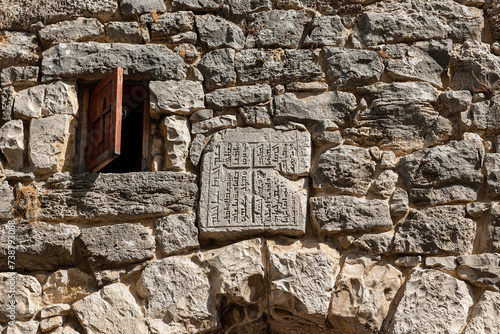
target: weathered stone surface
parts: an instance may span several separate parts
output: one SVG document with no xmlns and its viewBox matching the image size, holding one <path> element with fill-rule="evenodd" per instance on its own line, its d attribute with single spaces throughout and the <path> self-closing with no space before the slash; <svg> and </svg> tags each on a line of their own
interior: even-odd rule
<svg viewBox="0 0 500 334">
<path fill-rule="evenodd" d="M 3 297 L 0 300 L 0 322 L 5 323 L 10 322 L 9 314 L 11 314 L 9 310 L 10 302 L 13 299 L 8 295 L 14 290 L 16 306 L 15 307 L 15 320 L 29 320 L 35 316 L 38 312 L 40 307 L 42 290 L 40 283 L 32 276 L 18 274 L 14 272 L 8 273 L 0 273 L 0 292 Z M 13 284 L 13 289 L 10 288 Z"/>
<path fill-rule="evenodd" d="M 356 86 L 373 84 L 379 80 L 384 69 L 384 65 L 376 52 L 368 50 L 360 50 L 332 47 L 325 47 L 322 52 L 326 67 L 326 78 L 336 89 L 349 90 L 355 88 Z"/>
<path fill-rule="evenodd" d="M 63 324 L 63 317 L 59 316 L 55 316 L 50 318 L 44 319 L 40 322 L 40 330 L 44 333 L 62 326 Z"/>
<path fill-rule="evenodd" d="M 326 244 L 321 244 L 313 242 L 285 240 L 275 242 L 268 240 L 270 271 L 269 277 L 270 283 L 270 304 L 273 321 L 290 322 L 284 328 L 294 329 L 293 323 L 309 323 L 323 325 L 329 308 L 336 277 L 340 268 L 340 255 L 335 249 Z"/>
<path fill-rule="evenodd" d="M 162 113 L 168 113 L 189 114 L 196 110 L 204 108 L 204 94 L 202 84 L 197 81 L 173 81 L 151 81 L 149 85 L 150 89 L 150 112 L 155 117 Z"/>
<path fill-rule="evenodd" d="M 480 287 L 493 289 L 497 292 L 500 288 L 500 268 L 498 264 L 500 263 L 500 254 L 494 253 L 485 253 L 481 254 L 466 255 L 457 257 L 458 268 L 456 270 L 459 277 L 464 280 L 468 281 L 472 284 Z"/>
<path fill-rule="evenodd" d="M 264 11 L 249 15 L 248 17 L 252 31 L 255 31 L 254 38 L 257 47 L 274 48 L 282 47 L 285 48 L 298 48 L 300 42 L 305 28 L 311 20 L 305 10 L 274 10 L 270 11 Z"/>
<path fill-rule="evenodd" d="M 377 83 L 373 85 L 357 88 L 358 92 L 366 96 L 369 107 L 358 112 L 354 118 L 354 127 L 345 131 L 355 141 L 367 145 L 376 145 L 383 149 L 391 149 L 396 151 L 409 152 L 443 142 L 451 136 L 453 130 L 451 122 L 434 110 L 432 104 L 437 102 L 439 91 L 429 84 L 424 82 L 412 82 L 396 83 Z"/>
<path fill-rule="evenodd" d="M 200 247 L 198 239 L 198 230 L 196 226 L 196 216 L 192 213 L 187 213 L 183 214 L 178 214 L 172 215 L 162 218 L 156 220 L 155 225 L 156 239 L 164 256 L 168 256 L 196 249 Z"/>
<path fill-rule="evenodd" d="M 380 196 L 384 198 L 389 198 L 396 189 L 396 183 L 399 177 L 396 173 L 391 170 L 386 170 L 381 173 L 373 183 L 371 189 L 374 194 Z"/>
<path fill-rule="evenodd" d="M 356 97 L 351 93 L 335 91 L 330 91 L 321 93 L 286 93 L 274 98 L 275 109 L 273 117 L 275 121 L 279 122 L 294 121 L 302 122 L 326 120 L 331 120 L 340 126 L 344 126 L 348 123 L 351 114 L 354 110 L 356 106 Z"/>
<path fill-rule="evenodd" d="M 467 116 L 467 117 L 471 124 L 471 130 L 478 132 L 482 134 L 491 135 L 496 135 L 500 134 L 500 126 L 498 120 L 500 116 L 500 95 L 494 95 L 491 99 L 481 102 L 473 103 Z"/>
<path fill-rule="evenodd" d="M 79 107 L 76 84 L 62 81 L 56 81 L 56 82 L 46 85 L 42 107 L 42 117 L 50 116 L 58 114 L 63 115 L 63 114 L 68 115 L 76 116 L 78 112 Z"/>
<path fill-rule="evenodd" d="M 214 328 L 217 324 L 217 314 L 215 304 L 210 295 L 210 286 L 208 278 L 204 271 L 188 257 L 173 256 L 152 263 L 144 269 L 139 280 L 136 285 L 138 294 L 146 300 L 145 313 L 150 329 L 153 333 L 178 333 L 186 334 Z"/>
<path fill-rule="evenodd" d="M 4 220 L 7 219 L 12 218 L 12 205 L 14 201 L 14 195 L 13 190 L 7 181 L 3 180 L 1 181 L 0 182 L 0 220 Z"/>
<path fill-rule="evenodd" d="M 462 333 L 465 334 L 491 334 L 500 332 L 500 294 L 489 291 L 485 291 L 473 309 L 466 327 Z"/>
<path fill-rule="evenodd" d="M 13 325 L 11 326 L 7 326 L 6 329 L 1 333 L 10 334 L 35 334 L 39 333 L 38 330 L 39 326 L 39 322 L 35 320 L 30 320 L 32 321 L 15 321 Z"/>
<path fill-rule="evenodd" d="M 192 10 L 196 12 L 214 11 L 221 8 L 223 4 L 223 0 L 172 0 L 172 6 L 174 10 Z"/>
<path fill-rule="evenodd" d="M 75 20 L 60 22 L 52 25 L 48 25 L 41 29 L 39 32 L 40 39 L 46 48 L 59 43 L 95 41 L 102 40 L 104 33 L 104 27 L 97 19 L 91 18 L 90 19 L 84 18 L 79 18 Z"/>
<path fill-rule="evenodd" d="M 165 40 L 168 42 L 172 42 L 175 40 L 184 39 L 194 33 L 194 41 L 198 37 L 194 31 L 194 16 L 193 12 L 183 11 L 178 12 L 166 13 L 159 15 L 157 20 L 153 20 L 152 15 L 145 15 L 141 16 L 141 22 L 150 23 L 151 27 L 151 40 Z"/>
<path fill-rule="evenodd" d="M 441 39 L 450 38 L 457 42 L 462 42 L 468 39 L 475 40 L 481 40 L 481 34 L 484 24 L 483 11 L 477 8 L 463 6 L 451 0 L 437 1 L 414 0 L 405 2 L 390 2 L 368 7 L 367 11 L 358 16 L 357 26 L 361 33 L 364 43 L 371 46 L 379 44 L 405 42 L 412 42 L 422 40 Z"/>
<path fill-rule="evenodd" d="M 108 22 L 105 26 L 106 35 L 109 41 L 113 43 L 142 43 L 145 41 L 149 40 L 149 32 L 147 26 L 144 24 L 140 24 L 136 22 Z"/>
<path fill-rule="evenodd" d="M 145 227 L 139 224 L 117 224 L 100 227 L 93 227 L 82 230 L 80 237 L 82 244 L 82 253 L 92 269 L 104 269 L 115 268 L 144 261 L 150 259 L 154 256 L 155 248 L 155 239 L 150 235 Z"/>
<path fill-rule="evenodd" d="M 460 112 L 468 110 L 471 105 L 472 101 L 472 95 L 470 91 L 466 90 L 461 90 L 457 91 L 453 90 L 449 90 L 444 92 L 440 94 L 440 99 L 446 109 L 450 114 L 454 114 Z"/>
<path fill-rule="evenodd" d="M 388 232 L 372 234 L 364 234 L 358 238 L 353 241 L 353 245 L 360 247 L 360 248 L 377 254 L 381 254 L 388 253 L 392 245 L 393 236 L 394 236 L 393 230 Z"/>
<path fill-rule="evenodd" d="M 452 334 L 459 334 L 467 319 L 469 309 L 473 304 L 473 294 L 472 289 L 463 282 L 437 270 L 427 270 L 415 269 L 406 284 L 403 295 L 395 311 L 394 317 L 388 323 L 388 329 L 390 333 L 400 334 L 405 333 L 431 333 L 444 332 Z"/>
<path fill-rule="evenodd" d="M 391 215 L 395 217 L 399 217 L 405 215 L 409 210 L 409 199 L 408 194 L 405 190 L 401 188 L 397 188 L 392 195 L 390 202 L 390 207 Z"/>
<path fill-rule="evenodd" d="M 450 54 L 453 44 L 451 40 L 445 40 L 441 41 L 429 41 L 417 42 L 410 46 L 406 44 L 387 45 L 383 50 L 386 52 L 388 57 L 384 59 L 386 65 L 387 73 L 392 79 L 400 81 L 413 80 L 419 80 L 428 82 L 439 88 L 443 87 L 441 76 L 444 71 L 448 66 L 450 61 Z"/>
<path fill-rule="evenodd" d="M 304 40 L 304 45 L 313 47 L 334 46 L 338 46 L 342 47 L 346 43 L 348 36 L 348 32 L 343 25 L 339 16 L 335 15 L 336 16 L 315 16 Z"/>
<path fill-rule="evenodd" d="M 28 148 L 29 159 L 35 173 L 41 175 L 70 170 L 72 166 L 73 158 L 75 147 L 75 134 L 77 122 L 76 118 L 68 115 L 55 115 L 44 118 L 32 120 L 30 126 L 30 138 Z"/>
<path fill-rule="evenodd" d="M 40 318 L 43 319 L 55 316 L 64 316 L 69 315 L 70 311 L 71 308 L 69 304 L 55 304 L 44 307 L 40 312 Z"/>
<path fill-rule="evenodd" d="M 192 113 L 189 118 L 191 122 L 191 123 L 195 123 L 201 121 L 213 118 L 214 114 L 213 110 L 209 109 L 201 109 Z"/>
<path fill-rule="evenodd" d="M 395 253 L 432 254 L 453 255 L 470 254 L 473 248 L 473 244 L 476 232 L 476 224 L 472 219 L 465 218 L 465 208 L 461 206 L 439 206 L 422 209 L 412 209 L 405 220 L 397 226 L 393 244 Z"/>
<path fill-rule="evenodd" d="M 422 262 L 422 257 L 420 256 L 402 256 L 395 260 L 395 265 L 402 267 L 410 268 L 414 267 L 418 265 Z"/>
<path fill-rule="evenodd" d="M 202 16 L 196 16 L 195 19 L 196 25 L 201 43 L 209 49 L 214 49 L 224 47 L 228 47 L 239 50 L 244 48 L 245 38 L 241 28 L 237 25 L 218 16 L 210 15 L 206 15 Z"/>
<path fill-rule="evenodd" d="M 38 79 L 39 67 L 37 66 L 13 66 L 5 68 L 1 71 L 1 83 L 2 87 L 7 87 L 12 85 L 17 87 L 30 86 L 35 85 Z"/>
<path fill-rule="evenodd" d="M 165 166 L 166 170 L 172 170 L 183 171 L 186 167 L 186 163 L 189 151 L 189 146 L 191 141 L 191 137 L 187 119 L 180 116 L 174 115 L 165 117 L 160 124 L 160 129 L 165 141 L 165 147 L 166 151 L 165 154 Z"/>
<path fill-rule="evenodd" d="M 271 0 L 228 0 L 227 2 L 229 6 L 231 15 L 236 16 L 244 16 L 253 12 L 264 10 L 271 10 L 272 6 Z"/>
<path fill-rule="evenodd" d="M 266 81 L 273 83 L 287 83 L 293 81 L 316 81 L 324 78 L 324 74 L 316 60 L 316 57 L 311 50 L 281 50 L 247 49 L 236 53 L 235 60 L 235 64 L 239 79 L 243 83 L 248 83 Z"/>
<path fill-rule="evenodd" d="M 488 197 L 498 197 L 500 194 L 500 153 L 486 153 L 484 160 L 484 165 L 486 173 L 486 184 L 487 182 L 486 190 Z"/>
<path fill-rule="evenodd" d="M 165 12 L 166 10 L 165 2 L 162 0 L 122 0 L 120 4 L 120 8 L 123 15 L 127 17 L 131 17 L 138 16 L 142 14 L 154 12 Z"/>
<path fill-rule="evenodd" d="M 25 271 L 48 270 L 55 270 L 61 267 L 76 265 L 76 260 L 73 248 L 73 242 L 80 233 L 79 227 L 63 224 L 51 225 L 40 222 L 34 223 L 27 223 L 20 225 L 16 225 L 15 233 L 16 237 L 16 270 L 20 272 Z M 0 226 L 0 270 L 7 271 L 7 258 L 8 252 L 7 225 Z"/>
<path fill-rule="evenodd" d="M 314 81 L 316 82 L 291 82 L 286 85 L 286 91 L 289 92 L 324 92 L 328 90 L 328 84 L 324 82 Z"/>
<path fill-rule="evenodd" d="M 350 196 L 326 196 L 324 197 L 312 197 L 310 200 L 312 221 L 313 225 L 319 232 L 326 233 L 333 233 L 359 231 L 369 232 L 372 231 L 383 231 L 390 230 L 393 224 L 391 219 L 388 205 L 385 201 L 376 199 L 372 200 L 361 199 Z"/>
<path fill-rule="evenodd" d="M 247 125 L 252 126 L 257 128 L 268 127 L 272 125 L 270 112 L 271 104 L 261 105 L 241 107 L 239 111 L 243 118 L 243 119 Z"/>
<path fill-rule="evenodd" d="M 355 334 L 380 332 L 383 321 L 388 314 L 391 303 L 403 282 L 402 273 L 393 266 L 384 261 L 380 261 L 378 256 L 359 253 L 354 253 L 347 256 L 336 283 L 328 318 L 333 327 L 346 334 L 351 333 Z"/>
<path fill-rule="evenodd" d="M 115 283 L 104 287 L 99 291 L 92 294 L 74 303 L 72 307 L 78 320 L 82 325 L 86 333 L 91 334 L 116 334 L 120 333 L 141 334 L 145 334 L 149 332 L 144 321 L 143 315 L 133 296 L 125 285 L 121 283 Z"/>
<path fill-rule="evenodd" d="M 491 203 L 485 202 L 474 202 L 466 204 L 466 208 L 467 214 L 472 217 L 477 218 L 479 217 L 490 210 L 492 206 Z"/>
<path fill-rule="evenodd" d="M 368 149 L 347 145 L 343 145 L 334 148 L 330 148 L 321 154 L 311 173 L 313 180 L 313 186 L 319 190 L 338 192 L 342 194 L 357 195 L 365 195 L 370 187 L 377 163 L 372 158 Z"/>
<path fill-rule="evenodd" d="M 154 44 L 143 45 L 118 43 L 110 44 L 88 42 L 86 43 L 61 43 L 43 52 L 42 71 L 45 78 L 55 77 L 68 78 L 84 78 L 90 80 L 101 79 L 111 72 L 111 70 L 119 66 L 123 67 L 125 75 L 156 80 L 182 79 L 186 77 L 184 61 L 181 56 L 162 45 Z"/>
<path fill-rule="evenodd" d="M 340 132 L 341 131 L 324 131 L 322 132 L 313 134 L 312 139 L 315 145 L 319 147 L 320 146 L 324 145 L 333 146 L 341 145 L 342 143 L 342 136 Z"/>
<path fill-rule="evenodd" d="M 14 98 L 16 94 L 15 89 L 11 86 L 9 87 L 3 88 L 1 91 L 0 99 L 1 99 L 0 103 L 1 119 L 3 121 L 8 121 L 12 119 L 12 115 L 14 102 Z"/>
<path fill-rule="evenodd" d="M 199 162 L 200 161 L 202 152 L 207 142 L 207 137 L 202 134 L 197 134 L 194 138 L 191 143 L 189 154 L 189 158 L 191 162 L 194 166 L 198 166 Z"/>
<path fill-rule="evenodd" d="M 215 108 L 240 107 L 246 105 L 261 103 L 269 102 L 272 96 L 271 86 L 263 84 L 262 85 L 242 86 L 218 89 L 210 93 L 206 94 L 206 100 L 208 105 Z"/>
<path fill-rule="evenodd" d="M 457 266 L 458 265 L 455 256 L 440 256 L 438 257 L 426 257 L 425 260 L 425 265 L 426 267 L 435 269 L 450 273 L 454 273 Z"/>
<path fill-rule="evenodd" d="M 43 294 L 42 298 L 45 305 L 64 303 L 72 303 L 83 298 L 88 295 L 94 292 L 95 283 L 95 279 L 91 276 L 83 272 L 76 268 L 71 268 L 66 270 L 62 269 L 55 272 L 50 275 L 43 286 Z"/>
<path fill-rule="evenodd" d="M 8 31 L 2 31 L 0 34 L 0 70 L 12 66 L 36 65 L 40 57 L 39 52 L 40 52 L 38 42 L 35 34 L 22 32 Z"/>
<path fill-rule="evenodd" d="M 202 170 L 201 191 L 199 218 L 200 236 L 204 238 L 227 239 L 263 232 L 278 233 L 289 235 L 300 235 L 304 233 L 307 201 L 307 191 L 303 180 L 293 181 L 286 179 L 282 174 L 297 177 L 308 173 L 310 162 L 310 139 L 308 133 L 297 131 L 289 131 L 281 132 L 270 129 L 248 129 L 225 130 L 214 134 L 204 153 Z M 228 161 L 222 157 L 232 157 Z"/>
<path fill-rule="evenodd" d="M 205 79 L 205 85 L 207 89 L 211 90 L 227 86 L 235 83 L 236 81 L 235 60 L 234 62 L 235 52 L 232 48 L 226 48 L 209 52 L 205 55 L 197 66 L 197 67 L 203 75 Z"/>
<path fill-rule="evenodd" d="M 236 127 L 237 123 L 236 115 L 222 115 L 208 119 L 192 124 L 191 131 L 192 134 L 202 134 L 223 129 Z"/>
<path fill-rule="evenodd" d="M 46 187 L 40 197 L 41 203 L 40 219 L 49 220 L 73 220 L 83 219 L 87 222 L 98 220 L 109 222 L 116 221 L 122 222 L 128 218 L 139 217 L 143 218 L 164 216 L 179 211 L 186 211 L 193 210 L 197 193 L 196 176 L 189 173 L 165 172 L 141 172 L 139 173 L 113 174 L 95 174 L 91 173 L 76 175 L 64 174 L 57 174 L 47 181 Z"/>
<path fill-rule="evenodd" d="M 489 246 L 491 252 L 498 252 L 500 249 L 500 207 L 498 202 L 492 202 L 491 205 L 491 209 L 486 219 L 487 227 L 487 235 L 488 241 L 490 245 Z"/>
<path fill-rule="evenodd" d="M 483 177 L 481 169 L 482 161 L 485 155 L 482 140 L 477 134 L 466 134 L 462 141 L 451 141 L 446 145 L 425 149 L 401 158 L 399 172 L 405 185 L 410 189 L 409 195 L 413 202 L 421 204 L 443 204 L 464 201 L 476 201 L 477 193 L 483 182 Z"/>
<path fill-rule="evenodd" d="M 43 104 L 46 87 L 45 85 L 39 85 L 18 92 L 15 97 L 12 112 L 15 118 L 18 118 L 28 120 L 32 118 L 41 118 L 42 104 Z"/>
<path fill-rule="evenodd" d="M 0 127 L 0 149 L 6 158 L 9 165 L 12 169 L 19 170 L 23 167 L 24 164 L 23 159 L 25 146 L 24 145 L 24 129 L 22 120 L 11 120 Z"/>
</svg>

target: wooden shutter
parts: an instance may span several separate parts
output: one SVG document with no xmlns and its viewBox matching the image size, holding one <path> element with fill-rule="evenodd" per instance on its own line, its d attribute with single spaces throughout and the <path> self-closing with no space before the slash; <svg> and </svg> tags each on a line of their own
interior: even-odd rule
<svg viewBox="0 0 500 334">
<path fill-rule="evenodd" d="M 85 171 L 90 172 L 96 172 L 108 164 L 120 154 L 122 115 L 123 75 L 123 69 L 119 67 L 97 85 L 91 93 L 87 137 L 87 154 L 86 158 Z"/>
</svg>

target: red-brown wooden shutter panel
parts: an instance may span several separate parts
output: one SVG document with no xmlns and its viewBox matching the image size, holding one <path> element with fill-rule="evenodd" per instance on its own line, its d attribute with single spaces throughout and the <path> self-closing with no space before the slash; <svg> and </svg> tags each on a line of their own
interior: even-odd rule
<svg viewBox="0 0 500 334">
<path fill-rule="evenodd" d="M 118 67 L 95 87 L 95 89 L 91 92 L 87 139 L 87 154 L 86 158 L 85 171 L 90 172 L 96 172 L 108 164 L 120 154 L 122 115 L 123 75 L 123 69 Z"/>
</svg>

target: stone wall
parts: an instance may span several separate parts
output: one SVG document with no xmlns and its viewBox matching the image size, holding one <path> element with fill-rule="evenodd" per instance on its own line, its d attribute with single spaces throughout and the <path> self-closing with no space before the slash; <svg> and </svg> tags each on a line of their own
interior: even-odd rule
<svg viewBox="0 0 500 334">
<path fill-rule="evenodd" d="M 0 6 L 0 333 L 116 334 L 131 333 L 330 333 L 334 334 L 405 333 L 493 334 L 500 333 L 500 4 L 495 0 L 168 0 L 55 0 L 23 1 L 5 0 Z M 105 173 L 80 173 L 85 146 L 84 84 L 98 82 L 120 65 L 126 78 L 149 83 L 150 171 L 119 174 Z M 10 319 L 10 290 L 15 290 L 15 322 Z M 13 244 L 10 231 L 15 231 L 15 268 L 8 266 Z"/>
</svg>

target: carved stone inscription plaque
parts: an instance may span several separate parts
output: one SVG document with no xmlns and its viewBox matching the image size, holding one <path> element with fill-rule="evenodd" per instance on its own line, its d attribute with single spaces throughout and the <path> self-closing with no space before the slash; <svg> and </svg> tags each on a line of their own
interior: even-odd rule
<svg viewBox="0 0 500 334">
<path fill-rule="evenodd" d="M 201 237 L 211 239 L 226 239 L 264 232 L 271 232 L 288 235 L 300 235 L 304 233 L 307 202 L 306 179 L 291 180 L 309 174 L 311 147 L 309 133 L 294 130 L 281 132 L 270 129 L 239 128 L 221 131 L 215 134 L 206 148 L 203 156 L 199 221 Z"/>
</svg>

